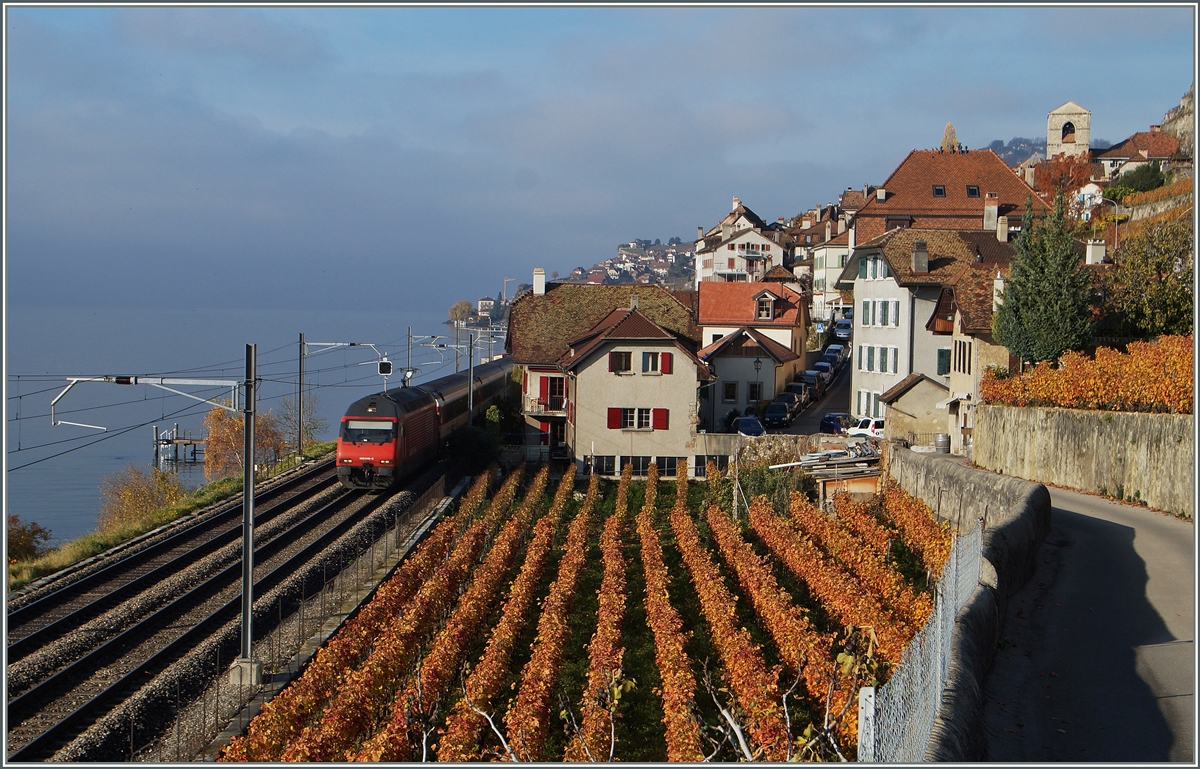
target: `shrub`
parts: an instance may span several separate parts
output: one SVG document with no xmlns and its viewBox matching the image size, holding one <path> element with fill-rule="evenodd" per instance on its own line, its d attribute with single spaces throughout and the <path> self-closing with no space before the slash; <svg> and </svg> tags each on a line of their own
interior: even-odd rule
<svg viewBox="0 0 1200 769">
<path fill-rule="evenodd" d="M 98 529 L 102 534 L 132 527 L 141 527 L 155 523 L 161 512 L 184 498 L 185 492 L 175 474 L 153 467 L 149 472 L 131 463 L 117 473 L 101 478 L 101 509 L 98 518 Z"/>
<path fill-rule="evenodd" d="M 44 554 L 48 549 L 48 544 L 52 537 L 51 531 L 44 528 L 34 521 L 23 522 L 17 514 L 8 514 L 8 532 L 7 559 L 9 564 L 21 561 L 34 559 Z"/>
</svg>

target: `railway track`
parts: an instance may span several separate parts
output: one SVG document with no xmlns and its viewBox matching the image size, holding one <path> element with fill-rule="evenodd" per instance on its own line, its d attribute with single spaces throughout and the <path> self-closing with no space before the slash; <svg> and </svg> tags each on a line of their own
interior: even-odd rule
<svg viewBox="0 0 1200 769">
<path fill-rule="evenodd" d="M 27 631 L 10 644 L 9 684 L 7 712 L 9 761 L 45 760 L 124 703 L 155 677 L 220 632 L 228 634 L 231 625 L 240 625 L 240 503 L 235 508 L 168 538 L 20 608 L 18 618 L 33 618 L 39 605 L 46 607 L 50 620 L 25 619 L 15 627 Z M 255 583 L 256 613 L 259 599 L 302 572 L 371 517 L 390 497 L 348 492 L 336 486 L 328 464 L 292 488 L 303 488 L 256 514 Z M 300 581 L 300 601 L 310 589 L 320 590 L 329 570 L 326 558 L 309 588 L 307 575 Z M 273 623 L 255 619 L 255 639 L 272 630 Z M 279 598 L 280 623 L 283 618 L 283 598 Z M 223 515 L 236 515 L 236 525 Z"/>
</svg>

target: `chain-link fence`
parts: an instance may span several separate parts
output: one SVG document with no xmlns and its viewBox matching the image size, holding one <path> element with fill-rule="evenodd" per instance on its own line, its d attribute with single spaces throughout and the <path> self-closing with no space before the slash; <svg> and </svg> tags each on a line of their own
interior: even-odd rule
<svg viewBox="0 0 1200 769">
<path fill-rule="evenodd" d="M 255 658 L 262 662 L 264 687 L 279 689 L 300 671 L 298 653 L 309 646 L 319 646 L 325 636 L 369 597 L 382 578 L 418 542 L 427 526 L 412 527 L 411 521 L 424 519 L 446 496 L 443 480 L 439 479 L 408 506 L 404 515 L 376 515 L 351 533 L 333 565 L 318 567 L 313 579 L 315 587 L 302 588 L 300 592 L 280 590 L 256 600 L 255 627 L 270 630 L 254 642 Z M 230 626 L 164 675 L 163 691 L 120 716 L 125 751 L 123 756 L 110 747 L 103 755 L 108 759 L 158 762 L 189 761 L 201 756 L 210 757 L 229 734 L 242 733 L 252 713 L 246 707 L 264 694 L 262 688 L 239 685 L 230 681 L 229 666 L 238 655 L 240 620 Z M 158 711 L 152 718 L 146 710 Z"/>
<path fill-rule="evenodd" d="M 890 679 L 877 690 L 865 689 L 860 695 L 859 745 L 858 760 L 865 762 L 912 763 L 923 762 L 949 670 L 952 632 L 956 615 L 970 597 L 978 582 L 981 562 L 981 527 L 976 525 L 969 531 L 955 535 L 949 558 L 936 585 L 934 610 L 926 625 L 907 646 Z"/>
</svg>

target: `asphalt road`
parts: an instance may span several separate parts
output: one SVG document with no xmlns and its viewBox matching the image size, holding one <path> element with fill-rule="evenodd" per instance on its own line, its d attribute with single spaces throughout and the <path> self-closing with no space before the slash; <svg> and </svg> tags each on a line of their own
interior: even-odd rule
<svg viewBox="0 0 1200 769">
<path fill-rule="evenodd" d="M 851 382 L 850 365 L 849 359 L 823 397 L 806 407 L 788 428 L 771 428 L 768 432 L 792 434 L 814 434 L 819 432 L 820 420 L 824 414 L 834 412 L 849 412 Z"/>
<path fill-rule="evenodd" d="M 1052 488 L 1052 528 L 1040 549 L 1038 569 L 1029 582 L 1010 599 L 992 672 L 985 682 L 985 724 L 988 762 L 1095 762 L 1194 761 L 1194 612 L 1195 572 L 1193 524 L 1174 517 L 1080 493 Z"/>
</svg>

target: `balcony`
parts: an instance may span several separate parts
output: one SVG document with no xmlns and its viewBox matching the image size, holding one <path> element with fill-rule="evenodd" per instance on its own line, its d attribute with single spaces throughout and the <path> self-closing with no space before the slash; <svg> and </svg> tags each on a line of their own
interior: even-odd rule
<svg viewBox="0 0 1200 769">
<path fill-rule="evenodd" d="M 567 417 L 566 398 L 559 396 L 550 396 L 545 399 L 534 397 L 526 397 L 524 405 L 523 414 L 531 416 Z"/>
</svg>

